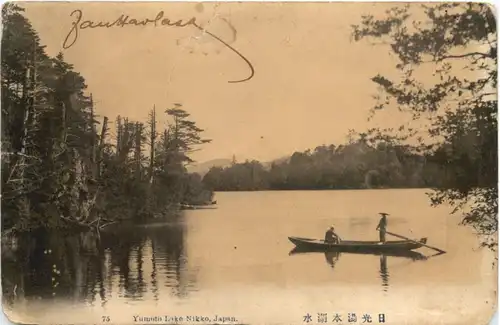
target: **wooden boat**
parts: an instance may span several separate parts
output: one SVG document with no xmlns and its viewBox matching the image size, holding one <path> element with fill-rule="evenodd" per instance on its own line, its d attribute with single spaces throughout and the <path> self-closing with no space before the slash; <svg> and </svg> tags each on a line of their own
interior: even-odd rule
<svg viewBox="0 0 500 325">
<path fill-rule="evenodd" d="M 218 208 L 211 205 L 196 205 L 180 204 L 179 208 L 181 209 L 179 210 L 193 210 L 210 209 L 216 209 Z"/>
<path fill-rule="evenodd" d="M 377 241 L 342 241 L 337 244 L 332 244 L 326 243 L 322 240 L 298 237 L 288 237 L 289 240 L 298 248 L 302 250 L 321 251 L 338 251 L 351 252 L 376 251 L 380 252 L 387 251 L 408 251 L 420 248 L 427 243 L 427 238 L 422 238 L 418 243 L 413 241 L 406 240 L 392 241 L 388 241 L 384 243 Z"/>
</svg>

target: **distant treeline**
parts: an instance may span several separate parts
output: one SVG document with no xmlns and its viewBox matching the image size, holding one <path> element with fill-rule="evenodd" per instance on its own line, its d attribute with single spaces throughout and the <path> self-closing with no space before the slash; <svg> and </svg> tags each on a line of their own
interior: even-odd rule
<svg viewBox="0 0 500 325">
<path fill-rule="evenodd" d="M 439 164 L 433 162 L 435 155 L 429 156 L 412 152 L 409 146 L 399 145 L 381 142 L 375 145 L 371 145 L 362 138 L 345 145 L 319 146 L 312 151 L 296 152 L 288 159 L 283 162 L 271 164 L 271 168 L 266 168 L 258 161 L 247 161 L 243 163 L 234 163 L 227 168 L 212 167 L 202 180 L 206 186 L 216 191 L 288 190 L 348 189 L 385 188 L 425 188 L 441 186 L 444 182 L 446 176 Z"/>
<path fill-rule="evenodd" d="M 111 138 L 108 117 L 98 118 L 91 95 L 84 93 L 87 86 L 83 77 L 59 54 L 54 58 L 47 55 L 37 33 L 22 13 L 23 9 L 10 2 L 2 7 L 3 28 L 2 44 L 2 123 L 1 127 L 2 163 L 2 230 L 22 231 L 37 228 L 101 228 L 105 225 L 126 219 L 141 219 L 159 215 L 177 207 L 180 202 L 202 203 L 211 201 L 213 193 L 204 189 L 200 177 L 187 174 L 185 164 L 191 161 L 188 155 L 194 147 L 210 141 L 201 138 L 202 130 L 189 120 L 189 114 L 178 105 L 165 111 L 172 123 L 164 129 L 157 130 L 156 109 L 151 109 L 147 125 L 118 116 L 115 121 L 116 136 Z"/>
</svg>

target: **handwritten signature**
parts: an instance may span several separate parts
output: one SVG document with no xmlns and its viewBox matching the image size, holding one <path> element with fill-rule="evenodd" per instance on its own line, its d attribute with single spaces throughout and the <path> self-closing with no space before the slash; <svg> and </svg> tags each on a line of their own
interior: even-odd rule
<svg viewBox="0 0 500 325">
<path fill-rule="evenodd" d="M 204 33 L 210 36 L 228 48 L 240 57 L 248 66 L 250 70 L 249 76 L 241 80 L 227 81 L 230 83 L 236 83 L 248 81 L 254 77 L 254 68 L 250 61 L 241 53 L 216 35 L 208 31 L 198 24 L 195 17 L 190 18 L 188 21 L 178 20 L 174 22 L 164 16 L 164 11 L 159 11 L 154 19 L 137 20 L 126 15 L 122 14 L 117 19 L 112 22 L 94 22 L 90 20 L 83 20 L 83 11 L 78 9 L 71 12 L 70 16 L 75 16 L 75 20 L 63 43 L 63 48 L 67 49 L 73 46 L 77 41 L 81 30 L 86 29 L 122 27 L 129 25 L 136 26 L 141 26 L 154 25 L 154 27 L 162 26 L 163 27 L 174 27 L 183 28 L 191 26 L 200 30 Z"/>
</svg>

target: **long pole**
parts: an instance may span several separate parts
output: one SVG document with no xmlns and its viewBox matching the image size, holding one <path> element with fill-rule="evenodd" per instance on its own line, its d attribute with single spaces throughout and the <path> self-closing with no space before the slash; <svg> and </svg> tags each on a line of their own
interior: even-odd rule
<svg viewBox="0 0 500 325">
<path fill-rule="evenodd" d="M 437 251 L 441 253 L 446 253 L 446 252 L 438 248 L 431 246 L 425 244 L 406 237 L 404 236 L 393 233 L 386 231 L 387 234 L 400 238 L 408 240 L 421 245 L 432 249 Z"/>
</svg>

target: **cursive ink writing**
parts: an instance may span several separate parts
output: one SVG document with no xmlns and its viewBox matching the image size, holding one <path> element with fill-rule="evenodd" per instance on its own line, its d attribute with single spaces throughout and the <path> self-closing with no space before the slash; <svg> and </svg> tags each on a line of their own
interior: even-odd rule
<svg viewBox="0 0 500 325">
<path fill-rule="evenodd" d="M 250 73 L 248 77 L 244 79 L 232 81 L 227 81 L 230 83 L 236 83 L 250 80 L 254 75 L 254 68 L 250 61 L 246 57 L 233 47 L 216 35 L 210 32 L 197 23 L 196 18 L 193 17 L 186 21 L 181 20 L 173 21 L 165 17 L 163 11 L 158 12 L 154 19 L 150 19 L 138 20 L 123 14 L 119 16 L 116 20 L 107 22 L 96 22 L 89 20 L 83 20 L 83 11 L 78 9 L 73 11 L 69 16 L 76 17 L 63 43 L 63 48 L 67 49 L 73 46 L 77 41 L 82 30 L 86 29 L 122 27 L 127 26 L 146 26 L 151 25 L 155 27 L 176 27 L 183 28 L 191 26 L 201 31 L 221 43 L 241 58 L 248 66 L 250 70 Z"/>
</svg>

